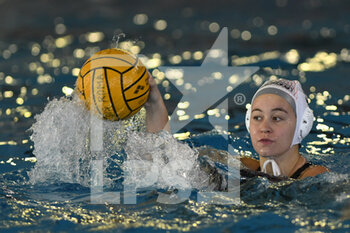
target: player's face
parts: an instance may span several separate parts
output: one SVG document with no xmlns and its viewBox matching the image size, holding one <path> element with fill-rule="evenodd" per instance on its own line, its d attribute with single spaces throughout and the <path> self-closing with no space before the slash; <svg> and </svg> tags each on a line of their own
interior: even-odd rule
<svg viewBox="0 0 350 233">
<path fill-rule="evenodd" d="M 252 109 L 250 121 L 250 134 L 253 146 L 256 152 L 261 156 L 280 156 L 289 150 L 292 142 L 296 125 L 296 117 L 293 109 L 287 101 L 278 95 L 272 94 L 263 94 L 255 99 L 252 105 Z"/>
</svg>

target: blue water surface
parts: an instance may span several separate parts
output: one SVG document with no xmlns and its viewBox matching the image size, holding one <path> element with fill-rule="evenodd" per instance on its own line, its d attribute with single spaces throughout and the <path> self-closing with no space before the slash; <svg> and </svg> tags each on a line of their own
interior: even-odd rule
<svg viewBox="0 0 350 233">
<path fill-rule="evenodd" d="M 0 80 L 0 232 L 162 232 L 166 231 L 235 232 L 350 232 L 350 186 L 349 182 L 350 144 L 350 98 L 348 76 L 350 69 L 350 27 L 349 4 L 342 1 L 327 1 L 315 0 L 295 2 L 285 0 L 267 1 L 192 1 L 136 1 L 128 2 L 107 0 L 71 1 L 42 1 L 0 0 Z M 162 204 L 157 201 L 159 194 L 169 192 L 169 187 L 151 187 L 138 190 L 137 204 L 91 203 L 90 170 L 86 164 L 91 157 L 83 157 L 72 173 L 80 171 L 81 178 L 64 179 L 56 176 L 69 173 L 71 167 L 62 165 L 65 159 L 60 152 L 48 154 L 42 170 L 34 176 L 31 172 L 42 161 L 35 151 L 36 146 L 31 138 L 33 133 L 30 129 L 48 104 L 62 97 L 71 102 L 70 92 L 74 89 L 77 72 L 85 60 L 96 51 L 111 47 L 114 35 L 126 34 L 125 38 L 121 38 L 118 46 L 146 56 L 150 62 L 146 64 L 157 80 L 168 110 L 171 115 L 182 96 L 166 79 L 157 78 L 157 67 L 161 65 L 172 66 L 200 66 L 223 26 L 228 28 L 229 66 L 258 66 L 260 70 L 227 96 L 229 118 L 223 121 L 219 130 L 210 124 L 211 112 L 204 112 L 203 116 L 184 127 L 176 137 L 179 142 L 188 145 L 188 149 L 208 147 L 220 151 L 229 151 L 228 144 L 234 149 L 234 153 L 257 158 L 244 125 L 245 105 L 263 81 L 279 77 L 299 80 L 308 96 L 316 119 L 310 134 L 302 143 L 301 152 L 306 158 L 316 164 L 327 166 L 332 172 L 296 181 L 272 182 L 263 177 L 253 177 L 240 185 L 240 203 L 227 205 L 200 203 L 197 199 L 198 189 L 192 189 L 190 197 L 178 204 Z M 108 148 L 114 152 L 105 162 L 109 167 L 106 174 L 112 182 L 104 187 L 104 191 L 119 192 L 123 201 L 123 165 L 126 155 L 123 148 Z M 244 105 L 235 104 L 233 96 L 237 93 L 244 93 L 247 99 Z M 43 135 L 54 135 L 60 124 L 42 131 Z M 228 168 L 223 164 L 217 163 L 218 170 Z M 64 152 L 68 147 L 62 146 Z"/>
</svg>

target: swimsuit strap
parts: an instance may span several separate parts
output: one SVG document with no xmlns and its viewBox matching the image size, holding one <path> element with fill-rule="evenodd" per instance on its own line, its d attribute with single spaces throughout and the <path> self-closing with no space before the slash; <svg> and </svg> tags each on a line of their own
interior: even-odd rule
<svg viewBox="0 0 350 233">
<path fill-rule="evenodd" d="M 303 166 L 298 169 L 291 177 L 290 175 L 290 178 L 294 178 L 295 179 L 299 178 L 299 177 L 303 171 L 304 171 L 313 164 L 309 162 L 306 162 Z"/>
<path fill-rule="evenodd" d="M 306 162 L 303 166 L 298 169 L 290 178 L 292 178 L 296 179 L 300 176 L 303 171 L 304 171 L 313 164 L 309 162 Z M 261 171 L 260 165 L 257 170 L 257 171 Z"/>
</svg>

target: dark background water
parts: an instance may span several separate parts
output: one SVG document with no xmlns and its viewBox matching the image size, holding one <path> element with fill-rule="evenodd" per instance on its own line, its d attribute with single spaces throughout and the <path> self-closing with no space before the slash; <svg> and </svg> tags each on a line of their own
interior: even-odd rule
<svg viewBox="0 0 350 233">
<path fill-rule="evenodd" d="M 24 202 L 2 197 L 1 228 L 15 231 L 22 230 L 80 231 L 95 230 L 97 226 L 108 226 L 111 231 L 128 229 L 132 231 L 174 229 L 211 231 L 215 229 L 247 232 L 258 231 L 266 232 L 325 231 L 347 232 L 349 228 L 349 191 L 348 174 L 350 134 L 349 74 L 350 66 L 350 3 L 346 1 L 317 0 L 297 1 L 278 0 L 274 1 L 198 1 L 123 1 L 101 0 L 77 1 L 21 0 L 0 0 L 0 150 L 3 196 L 11 194 L 7 188 L 18 194 L 25 193 Z M 169 209 L 155 204 L 148 208 L 98 207 L 83 203 L 75 204 L 73 200 L 88 194 L 87 190 L 79 186 L 61 185 L 28 191 L 32 186 L 19 186 L 26 177 L 26 173 L 34 164 L 23 159 L 32 156 L 29 127 L 33 124 L 35 115 L 42 112 L 49 98 L 64 96 L 62 86 L 73 88 L 76 77 L 71 73 L 75 68 L 79 68 L 94 50 L 110 48 L 114 34 L 126 33 L 126 37 L 120 41 L 130 40 L 143 47 L 139 53 L 151 58 L 157 52 L 163 65 L 200 65 L 203 59 L 182 59 L 180 63 L 174 64 L 171 58 L 188 51 L 193 55 L 197 50 L 204 54 L 212 46 L 222 27 L 227 27 L 229 34 L 229 61 L 239 58 L 258 56 L 258 61 L 246 61 L 245 65 L 257 66 L 261 68 L 256 77 L 265 80 L 274 75 L 285 78 L 301 80 L 306 93 L 314 96 L 310 104 L 320 121 L 314 124 L 311 134 L 303 144 L 302 151 L 311 160 L 330 167 L 335 174 L 287 186 L 278 191 L 264 180 L 257 180 L 244 189 L 247 206 L 240 206 L 236 214 L 233 207 L 205 206 L 206 214 L 201 214 L 201 207 L 192 202 Z M 244 152 L 252 151 L 243 122 L 245 107 L 235 105 L 230 98 L 230 143 Z M 207 145 L 221 149 L 226 147 L 220 135 L 205 132 L 212 129 L 205 118 L 193 123 L 183 130 L 193 134 L 188 141 L 196 146 Z M 234 90 L 245 93 L 248 99 L 252 96 L 258 85 L 254 79 Z M 53 199 L 67 195 L 72 197 L 68 203 L 42 200 L 39 196 L 43 193 L 46 200 L 50 192 L 58 192 Z M 316 62 L 322 70 L 306 71 L 300 67 L 321 52 Z M 175 93 L 166 103 L 170 113 L 179 100 L 179 95 Z M 297 50 L 299 57 L 295 63 L 288 62 L 285 57 L 292 49 Z M 105 36 L 96 42 L 89 41 L 86 36 L 92 32 L 101 32 Z M 134 21 L 137 14 L 147 15 L 147 22 L 138 26 Z M 56 45 L 57 38 L 69 36 L 67 45 L 61 48 Z M 155 24 L 161 20 L 167 22 L 164 30 L 156 29 Z M 276 56 L 264 60 L 261 55 L 272 51 Z M 52 78 L 45 82 L 39 81 L 39 75 L 48 75 Z M 50 62 L 45 62 L 42 54 L 51 54 Z M 75 56 L 77 48 L 84 51 L 84 56 Z M 175 91 L 160 86 L 162 93 Z M 193 226 L 194 221 L 185 222 L 191 218 L 198 221 L 198 226 Z M 53 66 L 51 62 L 57 58 L 60 64 Z M 74 216 L 81 222 L 75 223 Z M 28 215 L 20 215 L 27 210 Z M 326 57 L 334 53 L 333 58 Z M 147 215 L 153 216 L 147 221 Z M 46 220 L 45 215 L 52 217 Z"/>
<path fill-rule="evenodd" d="M 86 50 L 96 47 L 102 49 L 110 47 L 113 35 L 124 32 L 127 40 L 144 42 L 144 48 L 139 52 L 149 57 L 155 53 L 160 53 L 163 66 L 171 64 L 168 58 L 174 55 L 180 55 L 185 51 L 193 52 L 198 51 L 206 52 L 216 39 L 220 28 L 227 27 L 229 32 L 229 56 L 252 56 L 275 50 L 282 54 L 292 49 L 299 50 L 299 64 L 321 51 L 334 52 L 339 56 L 342 50 L 349 47 L 350 19 L 348 14 L 349 4 L 343 1 L 299 1 L 293 2 L 284 0 L 272 1 L 196 1 L 154 1 L 150 3 L 142 1 L 131 2 L 106 0 L 100 1 L 14 1 L 1 0 L 0 5 L 0 51 L 6 55 L 1 58 L 0 67 L 4 77 L 10 75 L 16 79 L 16 87 L 8 84 L 1 79 L 1 91 L 14 90 L 14 98 L 3 98 L 1 103 L 3 108 L 16 106 L 15 97 L 19 94 L 21 85 L 27 87 L 28 93 L 35 87 L 39 90 L 40 96 L 25 96 L 25 105 L 29 105 L 33 116 L 42 110 L 47 97 L 62 96 L 62 86 L 74 87 L 75 77 L 71 75 L 71 69 L 79 67 L 90 55 L 87 51 L 82 58 L 73 57 L 73 50 L 79 48 Z M 313 84 L 318 92 L 329 91 L 336 100 L 345 96 L 348 85 L 347 78 L 348 66 L 340 59 L 336 67 L 319 72 L 310 72 L 306 74 L 307 81 L 303 86 L 307 91 Z M 55 77 L 55 83 L 39 85 L 35 80 L 39 74 L 35 72 L 29 72 L 28 67 L 31 62 L 40 62 L 40 54 L 52 52 L 62 62 L 58 68 L 48 67 L 44 62 L 44 73 Z M 295 75 L 291 74 L 298 64 L 290 64 L 281 59 L 282 55 L 273 59 L 247 64 L 277 69 L 271 73 L 280 74 L 286 78 L 298 78 L 299 74 Z M 96 31 L 104 33 L 104 38 L 96 43 L 90 43 L 84 39 L 84 34 Z M 67 35 L 72 35 L 71 43 L 63 48 L 54 48 L 55 39 Z M 136 25 L 133 18 L 138 14 L 146 14 L 148 19 L 144 25 Z M 159 20 L 165 20 L 168 26 L 162 31 L 155 29 L 154 24 Z M 182 59 L 181 65 L 200 65 L 202 60 L 191 59 L 187 60 Z M 36 42 L 42 47 L 38 55 L 32 56 L 31 49 Z M 252 37 L 248 40 L 243 40 L 240 34 L 247 30 Z M 278 29 L 276 35 L 269 35 L 268 28 L 272 25 Z M 2 127 L 5 132 L 11 122 L 3 122 Z M 210 32 L 210 26 L 213 22 L 219 29 Z M 27 128 L 32 122 L 31 117 L 23 122 Z M 58 34 L 57 27 L 64 24 L 65 30 Z M 248 88 L 244 90 L 250 97 L 254 90 Z M 12 44 L 16 47 L 15 53 L 9 52 Z M 232 30 L 239 30 L 239 35 L 232 36 Z M 58 70 L 67 65 L 68 73 Z M 289 72 L 282 72 L 283 68 Z"/>
</svg>

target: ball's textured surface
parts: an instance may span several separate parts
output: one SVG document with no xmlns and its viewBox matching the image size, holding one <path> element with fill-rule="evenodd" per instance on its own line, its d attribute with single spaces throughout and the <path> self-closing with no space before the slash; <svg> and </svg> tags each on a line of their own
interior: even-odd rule
<svg viewBox="0 0 350 233">
<path fill-rule="evenodd" d="M 85 101 L 86 105 L 90 110 L 106 119 L 114 121 L 127 118 L 138 112 L 146 101 L 147 101 L 150 89 L 148 79 L 149 78 L 147 69 L 136 56 L 126 51 L 119 49 L 106 49 L 95 54 L 85 62 L 81 69 L 76 82 L 77 92 L 81 99 Z"/>
</svg>

